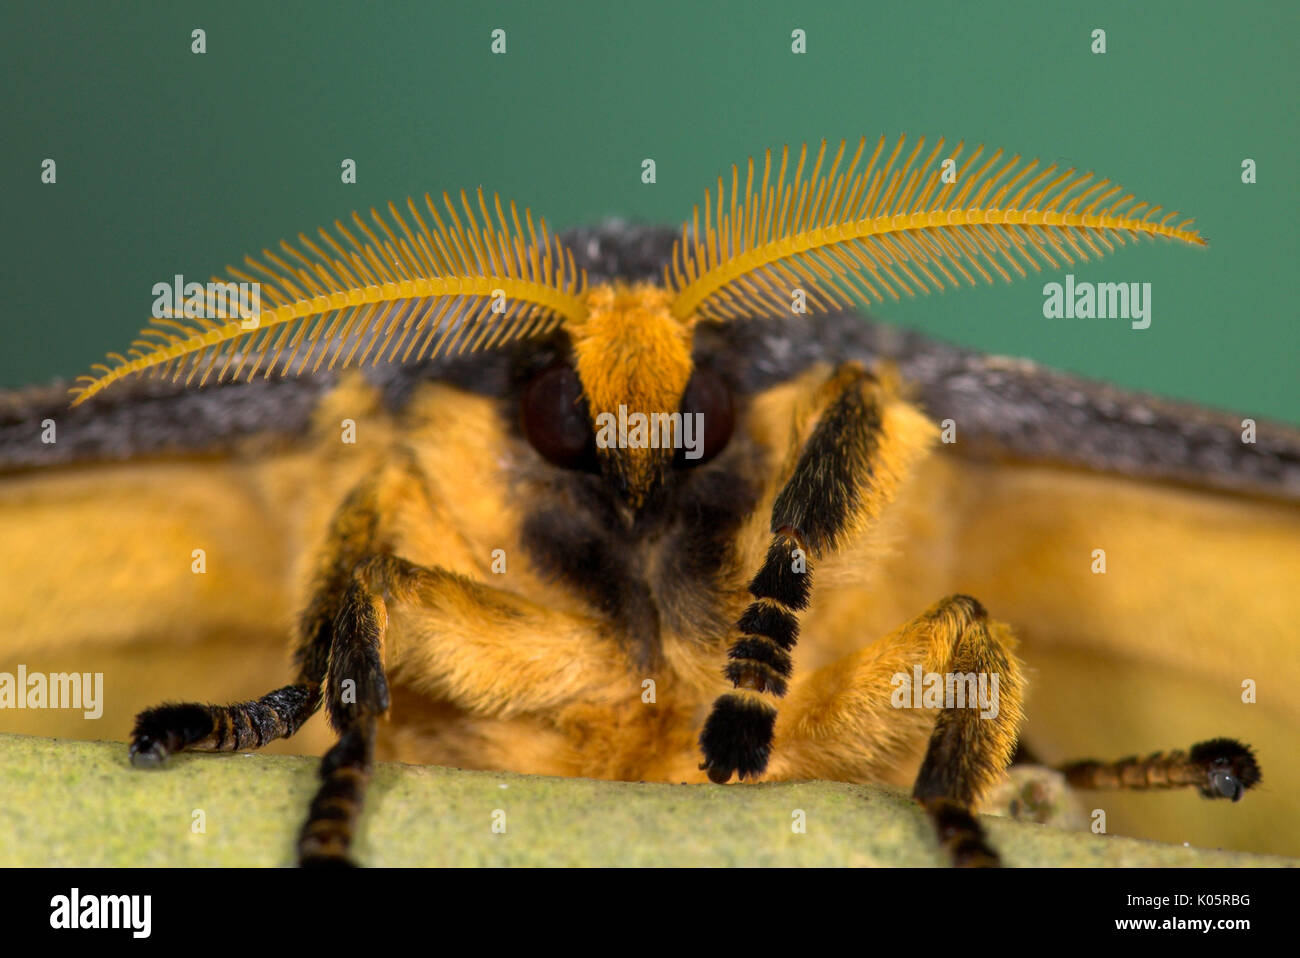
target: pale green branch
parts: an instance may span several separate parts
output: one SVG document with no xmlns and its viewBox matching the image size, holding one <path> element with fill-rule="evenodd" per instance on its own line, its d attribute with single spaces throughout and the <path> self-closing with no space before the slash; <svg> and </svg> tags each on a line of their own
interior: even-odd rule
<svg viewBox="0 0 1300 958">
<path fill-rule="evenodd" d="M 648 865 L 653 866 L 942 865 L 944 861 L 925 816 L 905 795 L 890 790 L 825 782 L 717 786 L 640 784 L 528 776 L 385 764 L 375 770 L 355 852 L 368 865 Z M 300 757 L 195 754 L 177 756 L 161 771 L 141 771 L 128 765 L 125 745 L 0 735 L 0 866 L 53 865 L 108 866 L 290 865 L 297 832 L 317 782 L 317 760 Z M 1196 849 L 986 818 L 991 837 L 1009 865 L 1295 865 L 1293 859 Z M 792 831 L 796 809 L 805 813 L 806 834 Z M 191 830 L 201 810 L 206 832 Z M 504 812 L 505 833 L 492 832 Z"/>
</svg>

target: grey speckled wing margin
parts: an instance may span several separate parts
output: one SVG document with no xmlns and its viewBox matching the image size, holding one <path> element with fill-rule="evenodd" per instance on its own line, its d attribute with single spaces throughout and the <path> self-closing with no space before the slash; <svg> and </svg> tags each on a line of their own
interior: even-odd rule
<svg viewBox="0 0 1300 958">
<path fill-rule="evenodd" d="M 317 400 L 334 381 L 329 374 L 297 380 L 273 380 L 215 386 L 187 391 L 168 382 L 137 378 L 120 383 L 92 401 L 71 410 L 66 382 L 0 393 L 0 474 L 35 468 L 183 454 L 220 454 L 252 436 L 287 441 L 304 433 Z M 57 442 L 42 443 L 42 421 L 47 419 L 55 421 Z"/>
<path fill-rule="evenodd" d="M 1242 416 L 1216 412 L 1193 404 L 1169 401 L 1045 368 L 1027 361 L 977 354 L 929 343 L 900 357 L 904 376 L 921 385 L 924 405 L 936 419 L 953 418 L 972 440 L 971 454 L 1054 461 L 1101 471 L 1173 481 L 1187 484 L 1300 500 L 1300 431 L 1268 420 L 1257 420 L 1255 443 L 1243 443 Z"/>
</svg>

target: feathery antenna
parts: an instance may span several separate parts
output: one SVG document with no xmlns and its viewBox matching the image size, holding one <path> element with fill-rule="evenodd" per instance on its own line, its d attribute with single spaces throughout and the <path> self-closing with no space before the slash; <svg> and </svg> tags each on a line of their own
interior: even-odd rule
<svg viewBox="0 0 1300 958">
<path fill-rule="evenodd" d="M 125 354 L 109 353 L 113 365 L 94 364 L 95 376 L 80 376 L 72 390 L 74 407 L 128 374 L 141 373 L 202 385 L 215 375 L 217 382 L 271 374 L 279 362 L 279 375 L 317 370 L 328 356 L 329 368 L 399 357 L 403 362 L 498 345 L 583 319 L 586 276 L 541 219 L 539 237 L 528 209 L 522 222 L 512 201 L 508 221 L 499 196 L 492 196 L 496 225 L 480 188 L 477 215 L 465 191 L 460 194 L 464 220 L 444 192 L 448 227 L 428 193 L 424 201 L 434 226 L 430 230 L 413 199 L 406 202 L 416 229 L 411 229 L 394 204 L 389 203 L 389 222 L 372 209 L 373 228 L 354 211 L 352 219 L 356 233 L 336 219 L 333 234 L 321 228 L 318 242 L 300 233 L 297 246 L 282 240 L 279 253 L 263 249 L 261 260 L 246 256 L 243 269 L 227 266 L 230 281 L 257 284 L 258 298 L 271 304 L 243 315 L 231 305 L 219 278 L 204 289 L 202 308 L 188 302 L 151 321 Z"/>
<path fill-rule="evenodd" d="M 724 321 L 748 315 L 789 312 L 792 288 L 804 289 L 810 312 L 822 312 L 906 295 L 1019 275 L 1112 252 L 1128 236 L 1165 237 L 1205 246 L 1188 219 L 1173 225 L 1177 211 L 1156 218 L 1163 208 L 1140 202 L 1109 180 L 1021 160 L 1019 154 L 1006 161 L 999 149 L 985 159 L 982 145 L 958 166 L 963 143 L 946 152 L 941 138 L 923 158 L 924 136 L 907 151 L 904 136 L 889 150 L 882 135 L 861 171 L 857 172 L 868 142 L 864 136 L 841 173 L 847 142 L 842 140 L 826 171 L 827 145 L 823 140 L 809 171 L 807 144 L 801 148 L 791 179 L 789 147 L 782 150 L 777 171 L 769 149 L 758 181 L 753 158 L 749 160 L 742 189 L 738 167 L 733 165 L 729 190 L 719 177 L 715 201 L 706 190 L 703 233 L 697 206 L 664 271 L 665 284 L 676 293 L 671 309 L 676 318 Z"/>
</svg>

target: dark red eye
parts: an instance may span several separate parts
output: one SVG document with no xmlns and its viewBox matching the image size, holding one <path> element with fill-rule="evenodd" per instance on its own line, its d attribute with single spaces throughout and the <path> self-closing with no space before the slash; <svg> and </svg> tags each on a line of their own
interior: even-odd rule
<svg viewBox="0 0 1300 958">
<path fill-rule="evenodd" d="M 521 409 L 523 429 L 531 445 L 547 460 L 564 468 L 593 470 L 597 468 L 594 435 L 578 376 L 570 366 L 557 364 L 545 368 L 531 379 L 523 391 Z"/>
<path fill-rule="evenodd" d="M 734 429 L 734 409 L 730 390 L 719 374 L 706 367 L 700 367 L 693 372 L 682 398 L 681 409 L 683 416 L 683 436 L 690 429 L 695 449 L 679 449 L 675 462 L 680 466 L 690 467 L 708 462 L 726 447 Z M 688 425 L 684 418 L 700 414 Z M 702 442 L 697 428 L 702 425 L 703 431 Z"/>
</svg>

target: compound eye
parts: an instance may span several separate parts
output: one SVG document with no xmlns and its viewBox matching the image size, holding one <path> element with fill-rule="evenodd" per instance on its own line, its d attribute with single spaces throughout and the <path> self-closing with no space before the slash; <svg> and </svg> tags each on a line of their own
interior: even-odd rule
<svg viewBox="0 0 1300 958">
<path fill-rule="evenodd" d="M 575 371 L 569 366 L 558 364 L 543 369 L 530 380 L 524 389 L 521 402 L 521 418 L 526 437 L 535 450 L 551 463 L 564 468 L 594 470 L 596 466 L 594 435 L 583 396 L 581 383 Z"/>
<path fill-rule="evenodd" d="M 684 418 L 698 414 L 701 418 L 693 419 L 689 427 L 694 431 L 698 423 L 703 429 L 702 442 L 695 431 L 691 436 L 696 437 L 698 458 L 690 458 L 685 454 L 693 450 L 679 449 L 676 459 L 678 466 L 692 467 L 706 463 L 723 451 L 731 438 L 734 426 L 734 409 L 731 392 L 721 377 L 709 367 L 698 367 L 692 374 L 683 395 L 681 406 L 684 434 L 687 426 Z"/>
</svg>

